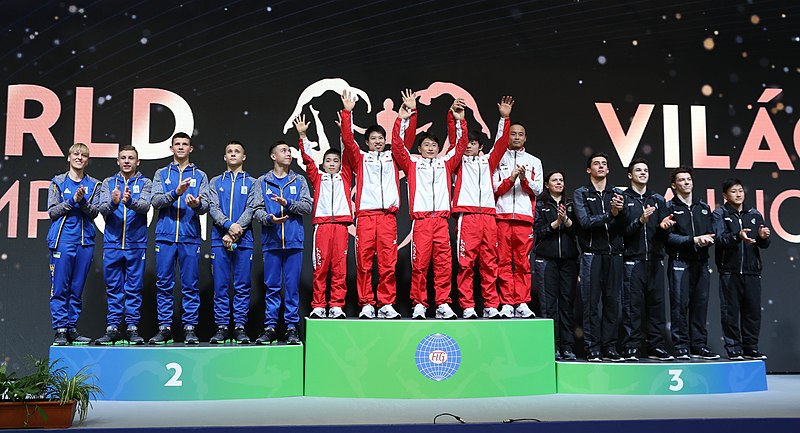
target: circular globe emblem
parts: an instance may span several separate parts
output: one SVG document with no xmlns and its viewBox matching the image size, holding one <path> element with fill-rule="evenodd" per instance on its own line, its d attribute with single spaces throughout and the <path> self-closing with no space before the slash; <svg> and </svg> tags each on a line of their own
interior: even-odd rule
<svg viewBox="0 0 800 433">
<path fill-rule="evenodd" d="M 436 381 L 441 381 L 449 378 L 455 374 L 460 366 L 461 356 L 460 348 L 454 339 L 449 336 L 444 334 L 437 333 L 429 335 L 421 340 L 416 349 L 415 358 L 416 365 L 420 373 L 427 378 Z"/>
</svg>

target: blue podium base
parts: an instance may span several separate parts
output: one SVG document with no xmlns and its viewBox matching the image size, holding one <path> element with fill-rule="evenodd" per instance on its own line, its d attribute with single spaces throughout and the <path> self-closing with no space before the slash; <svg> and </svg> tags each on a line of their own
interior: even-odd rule
<svg viewBox="0 0 800 433">
<path fill-rule="evenodd" d="M 245 399 L 299 396 L 303 395 L 303 345 L 291 346 L 280 344 L 269 346 L 196 346 L 170 345 L 158 347 L 150 346 L 51 346 L 50 351 L 50 360 L 60 359 L 62 364 L 73 372 L 85 367 L 96 377 L 96 383 L 104 393 L 97 400 L 149 401 Z"/>
</svg>

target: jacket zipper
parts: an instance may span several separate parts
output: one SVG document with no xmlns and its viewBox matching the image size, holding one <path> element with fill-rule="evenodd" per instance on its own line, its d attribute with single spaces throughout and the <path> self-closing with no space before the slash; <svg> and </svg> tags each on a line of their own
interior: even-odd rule
<svg viewBox="0 0 800 433">
<path fill-rule="evenodd" d="M 177 200 L 176 223 L 176 228 L 175 241 L 177 244 L 179 237 L 179 233 L 180 211 L 180 197 L 179 195 Z M 182 179 L 183 169 L 182 171 L 179 165 L 178 167 L 179 175 L 179 179 L 178 184 L 180 185 L 182 181 Z M 169 171 L 168 174 L 169 176 Z"/>
<path fill-rule="evenodd" d="M 435 170 L 433 166 L 434 159 L 430 159 L 429 165 L 431 170 L 432 175 L 431 188 L 432 194 L 432 198 L 431 217 L 433 216 L 436 210 L 436 206 L 435 181 Z"/>
<path fill-rule="evenodd" d="M 563 221 L 558 227 L 558 244 L 559 258 L 563 258 L 561 241 L 562 231 Z M 558 210 L 559 202 L 556 202 L 556 215 Z"/>
<path fill-rule="evenodd" d="M 123 221 L 122 242 L 122 248 L 124 251 L 125 247 L 126 234 L 127 222 L 127 208 L 125 204 L 123 203 Z M 125 190 L 127 190 L 128 184 L 128 179 L 125 179 L 124 182 Z"/>
<path fill-rule="evenodd" d="M 512 185 L 512 219 L 516 218 L 515 213 L 516 215 L 516 180 Z M 516 151 L 513 151 L 514 159 L 514 168 L 518 167 L 517 166 L 516 162 L 517 158 L 517 154 Z"/>
<path fill-rule="evenodd" d="M 740 251 L 740 274 L 743 274 L 744 252 L 744 241 L 740 239 L 739 241 Z M 743 229 L 741 217 L 741 214 L 738 214 L 737 216 L 739 224 L 739 231 L 740 233 Z"/>
<path fill-rule="evenodd" d="M 333 174 L 329 174 L 330 178 L 331 182 L 330 181 L 331 189 L 331 222 L 333 223 L 335 219 L 334 216 L 335 212 L 334 211 L 334 202 L 335 204 L 334 198 L 335 190 L 334 179 Z"/>
</svg>

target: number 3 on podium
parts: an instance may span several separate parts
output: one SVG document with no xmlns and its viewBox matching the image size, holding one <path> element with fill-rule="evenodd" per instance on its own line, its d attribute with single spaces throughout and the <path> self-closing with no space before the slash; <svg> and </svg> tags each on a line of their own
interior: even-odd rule
<svg viewBox="0 0 800 433">
<path fill-rule="evenodd" d="M 684 381 L 680 376 L 684 370 L 680 369 L 672 369 L 668 371 L 672 377 L 670 381 L 669 390 L 675 392 L 682 390 L 684 385 Z"/>
<path fill-rule="evenodd" d="M 178 363 L 172 362 L 165 365 L 168 370 L 174 370 L 174 375 L 163 385 L 166 387 L 182 387 L 182 381 L 180 379 L 182 372 L 182 366 Z"/>
</svg>

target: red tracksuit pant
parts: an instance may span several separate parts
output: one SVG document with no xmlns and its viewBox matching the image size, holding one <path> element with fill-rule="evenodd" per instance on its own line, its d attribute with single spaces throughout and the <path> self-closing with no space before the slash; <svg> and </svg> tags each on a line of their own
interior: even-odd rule
<svg viewBox="0 0 800 433">
<path fill-rule="evenodd" d="M 498 235 L 498 274 L 500 302 L 504 304 L 515 304 L 531 302 L 531 273 L 530 256 L 533 244 L 533 225 L 527 222 L 513 220 L 497 219 Z"/>
<path fill-rule="evenodd" d="M 451 302 L 450 295 L 452 271 L 452 253 L 450 241 L 448 222 L 447 218 L 439 217 L 434 217 L 414 220 L 412 228 L 413 232 L 412 237 L 411 254 L 412 266 L 410 296 L 413 304 L 421 304 L 428 308 L 427 283 L 428 269 L 432 259 L 434 268 L 434 279 L 435 305 Z"/>
<path fill-rule="evenodd" d="M 457 283 L 460 296 L 459 300 L 462 308 L 475 308 L 473 289 L 474 266 L 477 260 L 479 265 L 484 308 L 498 308 L 499 300 L 496 283 L 498 270 L 497 265 L 497 223 L 494 215 L 480 214 L 459 214 L 457 221 L 458 227 L 457 248 L 459 267 Z"/>
<path fill-rule="evenodd" d="M 358 301 L 359 308 L 366 304 L 375 305 L 376 299 L 372 287 L 372 275 L 373 261 L 376 253 L 378 257 L 378 267 L 379 281 L 377 289 L 377 302 L 378 306 L 394 304 L 396 293 L 397 233 L 396 214 L 388 213 L 378 215 L 361 216 L 356 219 L 356 241 L 355 245 L 356 253 Z"/>
<path fill-rule="evenodd" d="M 311 308 L 323 308 L 327 305 L 334 307 L 341 307 L 345 306 L 346 286 L 346 262 L 349 236 L 346 223 L 326 223 L 315 225 L 312 263 L 314 271 L 313 290 Z M 326 282 L 329 271 L 331 276 L 330 302 L 326 304 Z"/>
</svg>

